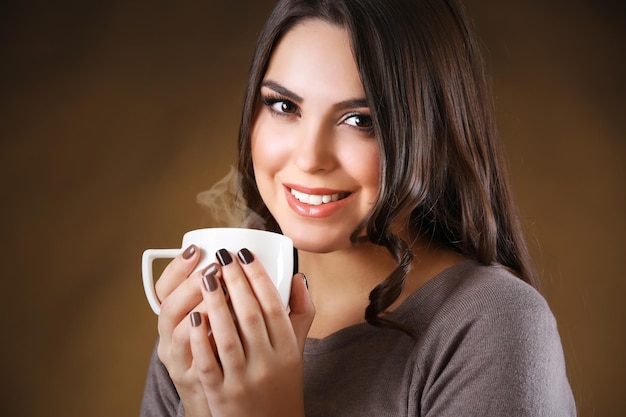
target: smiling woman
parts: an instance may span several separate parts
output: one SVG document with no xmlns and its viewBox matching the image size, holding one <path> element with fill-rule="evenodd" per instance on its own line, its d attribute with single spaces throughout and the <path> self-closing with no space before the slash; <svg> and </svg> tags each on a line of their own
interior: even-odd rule
<svg viewBox="0 0 626 417">
<path fill-rule="evenodd" d="M 242 193 L 250 213 L 258 213 L 265 228 L 291 237 L 298 252 L 300 275 L 294 280 L 288 309 L 284 309 L 259 259 L 243 245 L 237 256 L 220 249 L 214 265 L 192 274 L 201 254 L 191 245 L 167 267 L 160 278 L 158 296 L 164 307 L 159 317 L 160 338 L 151 363 L 142 410 L 143 416 L 438 416 L 570 416 L 576 413 L 555 320 L 544 298 L 532 287 L 535 278 L 500 155 L 480 52 L 460 4 L 454 0 L 279 0 L 261 33 L 250 72 L 239 139 Z"/>
<path fill-rule="evenodd" d="M 379 145 L 372 126 L 370 112 L 346 31 L 322 21 L 311 21 L 300 24 L 289 32 L 277 46 L 269 63 L 260 92 L 260 106 L 257 111 L 251 138 L 251 152 L 257 186 L 262 199 L 283 232 L 294 239 L 295 246 L 306 252 L 328 252 L 351 246 L 350 236 L 371 210 L 379 189 Z"/>
</svg>

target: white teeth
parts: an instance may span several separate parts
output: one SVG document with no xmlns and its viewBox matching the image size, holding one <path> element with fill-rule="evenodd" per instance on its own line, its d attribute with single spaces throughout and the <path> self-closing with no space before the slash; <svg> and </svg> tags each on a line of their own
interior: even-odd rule
<svg viewBox="0 0 626 417">
<path fill-rule="evenodd" d="M 323 196 L 319 195 L 310 195 L 309 198 L 309 204 L 314 205 L 321 205 L 323 201 Z"/>
<path fill-rule="evenodd" d="M 339 194 L 325 195 L 312 195 L 303 193 L 293 189 L 291 189 L 292 195 L 298 200 L 303 203 L 313 205 L 319 205 L 331 202 L 339 201 Z"/>
</svg>

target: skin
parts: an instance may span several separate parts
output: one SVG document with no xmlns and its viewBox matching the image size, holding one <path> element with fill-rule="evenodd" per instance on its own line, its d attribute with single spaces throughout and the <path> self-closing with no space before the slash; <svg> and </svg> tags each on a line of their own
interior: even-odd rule
<svg viewBox="0 0 626 417">
<path fill-rule="evenodd" d="M 386 249 L 368 243 L 355 245 L 350 242 L 350 235 L 371 208 L 378 191 L 379 147 L 372 129 L 364 92 L 351 51 L 347 31 L 314 19 L 299 23 L 287 33 L 276 47 L 265 75 L 252 135 L 252 154 L 258 186 L 264 201 L 286 235 L 292 238 L 299 249 L 300 270 L 306 273 L 309 285 L 307 289 L 301 276 L 294 276 L 289 312 L 283 309 L 279 295 L 260 262 L 243 263 L 233 254 L 233 262 L 217 268 L 211 292 L 202 283 L 202 273 L 190 274 L 199 260 L 199 250 L 174 259 L 163 273 L 156 286 L 161 305 L 158 355 L 167 368 L 184 404 L 187 416 L 304 416 L 302 369 L 302 354 L 306 338 L 321 338 L 350 325 L 362 322 L 370 291 L 396 267 Z M 416 258 L 403 293 L 395 305 L 433 276 L 462 259 L 452 253 L 433 247 L 413 236 L 403 236 L 413 242 Z M 310 195 L 337 195 L 338 200 L 325 205 L 302 203 L 291 195 L 292 188 Z M 190 325 L 189 312 L 200 312 L 200 324 Z M 219 289 L 227 286 L 228 297 Z"/>
<path fill-rule="evenodd" d="M 232 253 L 234 261 L 226 266 L 212 265 L 218 273 L 214 277 L 216 286 L 210 290 L 202 281 L 203 271 L 189 275 L 200 259 L 200 251 L 196 250 L 187 260 L 182 254 L 170 263 L 157 283 L 157 294 L 163 300 L 159 317 L 159 339 L 158 355 L 168 370 L 184 405 L 187 417 L 202 416 L 271 415 L 279 416 L 304 415 L 302 392 L 302 353 L 305 341 L 314 313 L 314 309 L 301 274 L 294 276 L 288 312 L 283 306 L 279 295 L 261 263 L 253 261 L 245 265 Z M 190 324 L 189 311 L 201 313 L 201 324 L 195 327 Z M 222 285 L 228 288 L 228 299 L 221 289 Z"/>
<path fill-rule="evenodd" d="M 262 83 L 261 98 L 252 133 L 252 155 L 256 181 L 263 200 L 285 234 L 293 239 L 297 248 L 308 252 L 325 253 L 351 249 L 350 235 L 370 210 L 376 199 L 379 186 L 379 145 L 374 135 L 370 113 L 346 32 L 340 28 L 319 22 L 306 22 L 297 26 L 280 42 L 273 55 Z M 320 205 L 300 204 L 290 193 L 291 189 L 320 197 L 324 195 L 339 195 L 342 200 Z"/>
<path fill-rule="evenodd" d="M 395 269 L 396 264 L 385 249 L 370 243 L 355 245 L 350 242 L 350 235 L 373 206 L 379 187 L 379 145 L 371 127 L 370 111 L 365 102 L 365 94 L 351 49 L 348 34 L 344 29 L 321 21 L 304 21 L 293 28 L 278 45 L 270 61 L 261 90 L 261 101 L 252 133 L 252 154 L 258 188 L 265 203 L 285 234 L 293 239 L 299 251 L 300 270 L 306 273 L 316 311 L 309 337 L 322 338 L 345 327 L 363 322 L 363 313 L 368 304 L 370 291 Z M 432 246 L 415 236 L 403 233 L 405 240 L 414 242 L 412 248 L 416 256 L 413 270 L 407 278 L 405 290 L 395 305 L 437 273 L 461 260 L 460 256 Z M 322 212 L 326 206 L 295 207 L 289 191 L 290 187 L 313 194 L 349 193 L 349 196 Z M 408 229 L 401 224 L 396 230 Z"/>
</svg>

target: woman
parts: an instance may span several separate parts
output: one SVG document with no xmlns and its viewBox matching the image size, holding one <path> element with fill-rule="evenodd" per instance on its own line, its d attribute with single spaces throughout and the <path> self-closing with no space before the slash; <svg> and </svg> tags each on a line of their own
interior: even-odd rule
<svg viewBox="0 0 626 417">
<path fill-rule="evenodd" d="M 576 413 L 567 377 L 557 328 L 546 302 L 532 286 L 536 279 L 515 211 L 497 143 L 489 95 L 478 47 L 460 5 L 455 0 L 280 0 L 261 33 L 251 69 L 241 123 L 239 168 L 243 195 L 254 218 L 264 222 L 250 225 L 280 232 L 292 238 L 298 250 L 300 274 L 294 277 L 289 311 L 285 311 L 264 270 L 247 248 L 236 254 L 218 251 L 217 262 L 201 273 L 190 275 L 200 254 L 192 246 L 168 266 L 156 285 L 163 309 L 159 318 L 159 341 L 149 372 L 142 410 L 144 416 L 570 416 Z"/>
</svg>

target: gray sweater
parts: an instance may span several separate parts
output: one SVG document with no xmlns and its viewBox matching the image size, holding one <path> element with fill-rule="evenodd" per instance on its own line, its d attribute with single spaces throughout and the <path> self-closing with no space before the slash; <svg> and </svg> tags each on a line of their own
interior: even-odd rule
<svg viewBox="0 0 626 417">
<path fill-rule="evenodd" d="M 374 327 L 365 323 L 349 327 L 322 339 L 308 339 L 304 351 L 305 405 L 307 417 L 356 416 L 362 417 L 409 416 L 416 417 L 503 416 L 576 416 L 576 409 L 566 374 L 562 348 L 555 320 L 547 304 L 538 292 L 502 268 L 481 266 L 472 261 L 465 261 L 442 272 L 412 294 L 394 311 L 391 317 L 411 330 L 415 338 L 397 330 Z M 153 353 L 140 414 L 144 417 L 182 417 L 184 413 L 175 389 L 164 367 Z"/>
</svg>

